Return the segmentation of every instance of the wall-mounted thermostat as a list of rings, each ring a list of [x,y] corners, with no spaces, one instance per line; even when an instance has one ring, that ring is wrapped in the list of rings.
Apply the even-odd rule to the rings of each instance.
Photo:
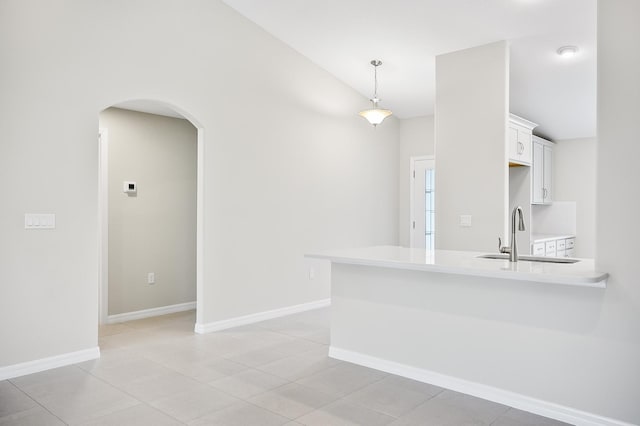
[[[125,181],[123,184],[123,192],[129,194],[136,194],[137,192],[137,186],[136,182],[129,181]]]

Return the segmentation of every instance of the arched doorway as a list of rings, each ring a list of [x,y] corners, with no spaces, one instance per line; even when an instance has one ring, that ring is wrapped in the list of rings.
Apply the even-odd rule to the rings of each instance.
[[[100,214],[99,324],[108,324],[197,308],[198,319],[202,314],[202,292],[203,270],[202,266],[203,170],[203,128],[195,118],[177,106],[155,100],[130,100],[111,105],[100,112],[99,140],[100,148],[99,210]],[[192,171],[176,174],[174,169],[184,169],[183,165],[174,164],[167,168],[167,159],[176,153],[166,152],[173,147],[163,132],[169,134],[169,139],[175,136],[172,129],[192,128],[194,162]],[[135,171],[113,173],[109,149],[114,147],[114,132],[108,132],[105,115],[110,117],[112,126],[117,117],[124,125],[117,132],[118,139],[129,138],[128,142],[119,141],[118,155],[131,165],[137,163],[141,166]],[[142,119],[146,131],[156,131],[154,138],[161,138],[164,142],[156,151],[163,151],[159,158],[149,158],[149,146],[143,149],[130,142],[140,135],[130,123],[136,119]],[[143,239],[155,239],[166,227],[172,226],[174,240],[181,250],[171,247],[161,250],[160,245]],[[167,291],[170,280],[187,282],[192,281],[191,298],[186,298],[188,284]],[[192,263],[193,268],[179,267],[171,271],[170,265],[178,263],[175,257],[182,257],[183,262]],[[162,182],[148,183],[162,166],[153,162],[164,163],[164,169],[160,171]],[[133,212],[133,217],[119,216],[119,223],[113,226],[114,213]],[[120,203],[118,209],[110,208],[109,195],[115,195]],[[184,176],[193,173],[193,188],[185,187]],[[129,246],[114,256],[114,241],[110,241],[110,234],[119,248]],[[154,206],[148,202],[152,191],[156,201],[165,200]],[[185,227],[187,222],[192,224],[193,234],[189,237],[182,234],[189,234]],[[110,275],[118,278],[119,290],[115,291]],[[179,205],[191,203],[191,197],[193,201],[188,207],[193,214],[181,210]],[[143,174],[144,188],[135,179],[136,173]],[[171,224],[155,216],[173,216]],[[171,303],[171,292],[180,294],[175,303]],[[182,148],[177,157],[191,155]],[[185,196],[192,188],[194,197]],[[160,195],[161,190],[173,193]],[[155,272],[154,263],[162,273]],[[165,247],[170,238],[163,239]],[[114,272],[114,262],[119,269]],[[137,155],[137,159],[127,157]],[[123,285],[131,286],[123,290]],[[168,198],[172,204],[167,205]]]

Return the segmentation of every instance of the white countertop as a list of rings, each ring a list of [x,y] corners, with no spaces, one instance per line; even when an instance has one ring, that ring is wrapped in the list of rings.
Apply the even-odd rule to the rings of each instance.
[[[423,249],[416,249],[394,246],[376,246],[363,248],[329,250],[305,255],[310,258],[326,259],[336,263],[360,265],[465,275],[527,281],[601,288],[605,288],[608,274],[595,271],[593,259],[582,259],[578,262],[573,264],[562,264],[526,261],[511,262],[507,260],[478,258],[477,256],[490,253],[443,250],[427,251]]]
[[[564,239],[575,238],[575,235],[571,234],[531,234],[531,242],[532,244],[549,241],[561,239]]]

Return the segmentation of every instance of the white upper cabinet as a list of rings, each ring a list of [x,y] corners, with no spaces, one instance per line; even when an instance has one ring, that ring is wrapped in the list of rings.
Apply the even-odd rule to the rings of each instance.
[[[532,161],[532,131],[538,125],[514,114],[510,114],[508,129],[508,139],[509,161],[510,164],[521,165],[531,165]]]
[[[533,148],[532,169],[532,185],[531,200],[532,204],[552,204],[552,178],[553,156],[553,143],[537,136],[533,136],[532,144]]]

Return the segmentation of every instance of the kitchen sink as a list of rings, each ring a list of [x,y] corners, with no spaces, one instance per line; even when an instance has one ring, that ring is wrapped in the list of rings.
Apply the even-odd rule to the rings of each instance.
[[[525,261],[529,261],[551,263],[569,264],[573,264],[578,262],[581,260],[568,258],[544,257],[523,255],[522,256],[518,256],[518,260]],[[477,256],[480,257],[478,258],[509,260],[509,254],[489,254]]]

